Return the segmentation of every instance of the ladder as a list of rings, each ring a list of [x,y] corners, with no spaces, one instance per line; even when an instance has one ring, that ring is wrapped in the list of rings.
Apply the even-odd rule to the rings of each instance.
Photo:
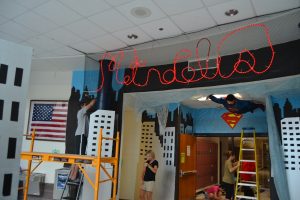
[[[61,195],[60,200],[65,199],[74,199],[74,197],[70,196],[70,187],[69,188],[69,196],[65,197],[64,198],[64,193],[66,189],[67,186],[70,186],[76,187],[76,191],[77,189],[75,200],[79,200],[81,190],[83,182],[83,178],[84,178],[83,174],[81,172],[77,172],[79,173],[78,176],[78,177],[80,177],[75,180],[71,180],[70,178],[71,172],[71,168],[68,174],[68,176],[64,185],[64,188]]]
[[[258,169],[257,162],[256,141],[256,135],[255,128],[249,127],[242,129],[240,141],[239,160],[240,164],[237,171],[237,175],[235,189],[235,196],[234,200],[241,199],[247,199],[260,200],[259,181]],[[239,189],[242,187],[246,188],[249,190],[254,190],[253,193],[254,195],[256,192],[256,197],[255,195],[251,196],[246,196],[244,193],[243,195],[239,193]],[[255,170],[253,171],[247,171],[242,169],[242,168],[246,163],[250,163],[255,165]],[[243,176],[243,174],[250,175],[255,175],[255,180],[248,181],[242,180],[241,175]],[[244,153],[247,152],[251,155],[252,154],[254,158],[255,159],[244,159]],[[248,144],[252,144],[251,147],[252,148],[246,147],[244,145],[246,141]],[[245,133],[247,130],[247,137],[245,137]]]

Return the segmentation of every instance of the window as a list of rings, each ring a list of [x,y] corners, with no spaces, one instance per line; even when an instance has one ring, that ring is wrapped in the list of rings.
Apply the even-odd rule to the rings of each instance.
[[[0,84],[6,84],[7,79],[8,65],[2,64],[0,66]]]
[[[13,121],[18,121],[19,109],[19,102],[12,102],[11,112],[11,116],[10,120]]]
[[[10,196],[11,194],[12,177],[12,174],[4,174],[3,185],[2,195],[5,196]]]
[[[13,159],[15,158],[16,148],[16,142],[17,142],[16,138],[9,138],[8,143],[7,158],[9,159]]]
[[[19,88],[22,84],[23,70],[22,68],[16,68],[15,75],[14,85],[17,86],[19,86]]]
[[[1,100],[0,98],[0,120],[4,119],[3,118],[3,110],[4,104],[4,100]]]

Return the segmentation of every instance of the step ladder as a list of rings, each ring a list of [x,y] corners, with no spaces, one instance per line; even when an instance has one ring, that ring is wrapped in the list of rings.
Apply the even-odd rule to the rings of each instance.
[[[75,180],[70,180],[71,168],[68,174],[68,178],[67,176],[66,182],[64,186],[64,188],[61,195],[60,200],[67,199],[72,200],[70,199],[75,200],[79,200],[81,190],[83,182],[83,178],[84,178],[83,174],[82,174],[79,169],[78,174],[79,178],[78,178]],[[68,186],[73,186],[77,187],[76,197],[75,198],[70,196],[64,197],[64,194],[66,190],[67,185]],[[70,187],[69,189],[69,196],[70,194]]]
[[[237,170],[237,175],[235,189],[235,196],[234,200],[243,199],[245,199],[260,200],[259,181],[258,169],[257,164],[256,140],[256,135],[255,128],[250,127],[248,128],[243,128],[241,134],[240,142],[239,161],[240,164]],[[250,196],[247,196],[239,193],[239,189],[242,187],[248,187],[252,189],[254,194],[254,197]],[[248,163],[254,163],[255,165],[255,171],[246,171],[242,169],[242,165],[247,162]],[[241,175],[243,174],[252,175],[256,176],[255,177],[254,181],[246,181],[242,180]],[[246,152],[253,155],[254,159],[244,159],[244,153]],[[245,147],[244,143],[246,142],[251,145],[252,143],[251,148]],[[247,135],[247,137],[245,137],[245,132]]]

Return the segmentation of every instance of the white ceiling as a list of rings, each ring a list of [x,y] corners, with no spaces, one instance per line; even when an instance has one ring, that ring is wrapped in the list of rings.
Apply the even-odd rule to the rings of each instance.
[[[28,46],[34,47],[34,58],[44,58],[82,55],[81,52],[88,53],[100,53],[160,39],[176,36],[180,39],[188,33],[204,30],[215,27],[215,32],[223,31],[224,27],[219,25],[236,22],[247,19],[300,7],[300,0],[190,0],[186,1],[178,0],[0,0],[0,38]],[[151,11],[150,17],[138,18],[132,15],[132,8],[145,7]],[[224,16],[224,12],[230,9],[238,9],[239,13],[235,16],[231,17]],[[127,34],[135,34],[139,37],[135,40],[127,38]],[[163,31],[157,30],[163,27]]]
[[[124,94],[124,105],[133,108],[140,111],[147,108],[152,108],[158,106],[164,105],[170,103],[180,103],[191,108],[199,109],[204,108],[220,108],[224,109],[224,107],[209,100],[207,101],[196,101],[197,97],[205,97],[211,94],[230,94],[238,93],[242,96],[240,99],[253,101],[265,103],[266,97],[269,95],[278,95],[284,97],[297,93],[299,93],[300,83],[300,75],[294,75],[296,76],[284,77],[279,78],[250,82],[227,85],[192,88],[177,89],[171,90],[146,92],[128,93]]]

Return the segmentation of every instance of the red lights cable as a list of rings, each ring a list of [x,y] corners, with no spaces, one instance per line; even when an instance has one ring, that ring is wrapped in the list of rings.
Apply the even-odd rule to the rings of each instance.
[[[221,39],[217,46],[216,55],[217,53],[216,65],[216,69],[214,74],[210,76],[208,74],[208,64],[210,53],[211,43],[208,38],[203,38],[198,41],[196,47],[196,57],[198,61],[198,65],[199,69],[195,69],[189,66],[182,68],[180,73],[177,73],[177,63],[181,61],[186,61],[187,59],[192,57],[192,51],[188,49],[182,49],[178,52],[176,54],[173,60],[173,67],[165,70],[158,70],[157,67],[148,67],[146,76],[144,79],[143,83],[137,81],[136,78],[139,69],[146,66],[146,62],[140,62],[136,49],[134,49],[134,56],[132,61],[127,70],[131,72],[126,74],[121,82],[118,71],[124,58],[124,52],[120,51],[113,55],[110,53],[105,53],[100,61],[101,84],[97,90],[99,92],[103,87],[105,81],[103,60],[110,60],[107,67],[108,71],[115,71],[116,75],[115,79],[118,84],[127,85],[133,85],[136,87],[143,87],[148,86],[151,74],[157,74],[158,79],[162,85],[169,85],[175,82],[183,84],[187,84],[197,82],[203,79],[212,80],[218,76],[224,79],[229,79],[234,73],[245,74],[252,72],[258,75],[262,74],[269,70],[274,60],[275,52],[272,45],[268,29],[264,24],[252,24],[234,30],[230,32]],[[259,71],[255,68],[256,64],[256,58],[247,48],[239,52],[238,60],[234,63],[232,71],[226,75],[222,73],[220,68],[222,57],[220,56],[222,47],[228,38],[249,28],[261,28],[265,35],[271,52],[271,56],[268,63],[263,70]],[[205,40],[208,44],[208,50],[206,56],[206,63],[205,67],[202,67],[200,62],[201,58],[199,52],[199,44]],[[239,67],[242,63],[247,65],[248,69],[244,71],[240,70]],[[249,56],[250,61],[244,60],[242,56],[246,54]],[[178,77],[180,74],[180,80]]]

